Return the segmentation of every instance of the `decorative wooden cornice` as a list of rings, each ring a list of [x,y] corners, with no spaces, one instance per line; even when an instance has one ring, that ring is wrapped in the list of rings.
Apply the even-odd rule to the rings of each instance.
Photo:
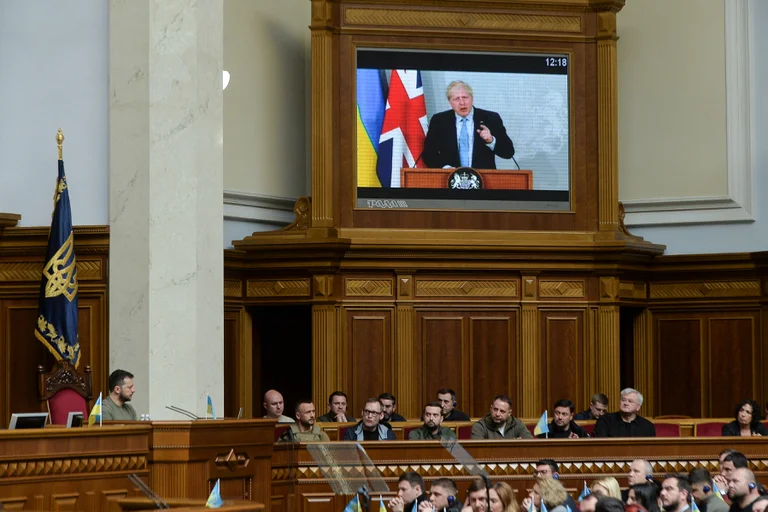
[[[12,227],[16,226],[21,218],[21,214],[0,213],[0,229],[5,228]]]

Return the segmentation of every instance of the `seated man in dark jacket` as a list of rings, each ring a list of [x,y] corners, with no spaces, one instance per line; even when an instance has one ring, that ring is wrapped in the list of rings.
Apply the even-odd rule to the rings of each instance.
[[[349,428],[344,433],[343,440],[350,441],[366,441],[389,440],[396,440],[394,433],[389,427],[381,423],[383,416],[381,404],[377,397],[367,399],[362,412],[362,419],[355,427]]]
[[[537,438],[584,438],[589,437],[586,431],[573,421],[574,405],[572,401],[564,399],[565,400],[559,400],[554,404],[553,413],[553,418],[549,425],[549,434],[539,434]]]
[[[627,388],[621,391],[620,409],[618,412],[606,414],[597,421],[595,427],[595,437],[655,437],[656,433],[655,426],[648,420],[638,415],[643,402],[643,395],[638,391],[631,388]]]
[[[419,506],[419,512],[460,512],[463,507],[463,503],[457,497],[458,491],[454,481],[447,478],[438,478],[432,482],[430,490],[429,502],[421,502]]]
[[[429,502],[429,500],[423,491],[424,485],[422,477],[417,472],[406,472],[399,477],[398,484],[398,491],[397,496],[391,499],[389,506],[393,512],[418,512],[419,504],[423,502]]]

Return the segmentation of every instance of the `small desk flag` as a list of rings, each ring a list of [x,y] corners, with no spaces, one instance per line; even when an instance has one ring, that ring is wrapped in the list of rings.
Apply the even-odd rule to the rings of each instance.
[[[209,496],[206,503],[206,508],[219,508],[223,506],[223,502],[220,493],[220,479],[218,479]]]
[[[94,425],[98,421],[99,425],[102,426],[102,394],[100,393],[98,398],[91,411],[88,420],[88,425]]]
[[[357,494],[356,494],[345,507],[344,512],[362,512],[360,503],[359,498]]]
[[[713,480],[713,492],[717,498],[724,501],[723,496],[727,493],[719,489],[718,485]]]
[[[210,395],[207,395],[207,416],[208,416],[213,419],[217,419],[214,406]]]
[[[584,486],[583,490],[579,496],[578,499],[579,503],[580,502],[585,498],[591,494],[591,492],[588,487],[586,483],[586,480],[584,480]]]
[[[383,497],[380,494],[380,501],[379,512],[387,512],[386,508],[383,501]]]
[[[548,420],[547,411],[545,410],[536,425],[534,429],[534,436],[537,436],[541,434],[549,434]]]

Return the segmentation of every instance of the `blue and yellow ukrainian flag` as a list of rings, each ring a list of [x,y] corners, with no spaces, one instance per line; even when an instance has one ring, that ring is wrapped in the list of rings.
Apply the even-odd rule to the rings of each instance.
[[[541,416],[534,429],[534,435],[537,436],[541,434],[548,434],[549,432],[547,412],[546,409]]]
[[[214,406],[211,397],[208,393],[207,398],[207,415],[211,417],[213,419],[217,419]]]
[[[102,403],[102,394],[100,393],[98,398],[91,411],[88,420],[88,425],[94,425],[97,421],[101,425]]]
[[[723,497],[725,493],[720,490],[716,483],[716,482],[713,481],[713,491],[716,497],[717,497],[721,500],[724,501]]]
[[[591,492],[588,487],[586,483],[586,480],[584,480],[584,486],[583,490],[579,496],[578,499],[579,503],[580,502],[585,498],[591,494]]]
[[[223,502],[220,493],[220,479],[218,479],[209,496],[206,503],[206,508],[219,508],[223,506]]]
[[[383,498],[380,494],[380,503],[379,512],[387,512],[386,508],[383,501]]]
[[[356,494],[345,507],[344,512],[362,512],[360,503],[359,498],[357,494]]]
[[[357,69],[357,187],[381,187],[377,172],[378,150],[386,106],[386,80],[382,70],[372,69]]]
[[[61,157],[58,162],[58,176],[55,190],[53,215],[40,289],[39,313],[34,334],[58,360],[67,360],[77,367],[80,359],[80,346],[78,338],[78,285],[70,200],[63,162]]]

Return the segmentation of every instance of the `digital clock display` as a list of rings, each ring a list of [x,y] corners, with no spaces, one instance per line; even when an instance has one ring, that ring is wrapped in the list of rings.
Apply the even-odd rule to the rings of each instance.
[[[563,68],[567,66],[567,57],[546,57],[545,62],[547,67],[563,67]]]

